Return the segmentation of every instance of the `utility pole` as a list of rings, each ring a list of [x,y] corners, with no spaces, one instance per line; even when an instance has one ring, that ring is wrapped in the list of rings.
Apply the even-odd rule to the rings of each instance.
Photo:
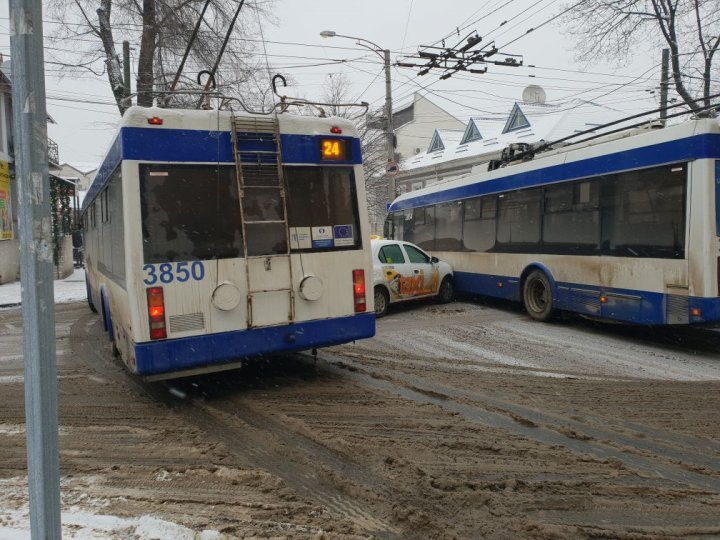
[[[61,537],[58,438],[58,395],[57,391],[51,218],[47,144],[47,121],[44,76],[42,13],[41,0],[10,0],[10,38],[12,61],[12,86],[16,173],[19,187],[19,212],[21,248],[21,262],[25,406],[31,536],[35,540]]]
[[[394,133],[392,111],[392,92],[391,81],[390,50],[384,49],[385,82],[386,98],[385,105],[387,118],[386,123],[386,130],[387,162],[394,162],[395,153],[394,150]],[[389,175],[389,189],[388,199],[391,203],[396,197],[396,184],[394,174]]]
[[[668,100],[669,78],[669,69],[670,53],[669,49],[666,48],[662,50],[662,65],[660,89],[660,118],[664,126],[666,121]]]
[[[334,31],[330,30],[325,30],[320,32],[320,36],[324,38],[340,37],[356,40],[356,44],[372,51],[382,58],[384,63],[385,77],[385,91],[386,95],[385,104],[385,113],[386,117],[385,128],[387,159],[387,163],[394,162],[395,157],[394,146],[394,130],[392,114],[392,96],[391,77],[390,50],[382,48],[375,43],[366,39],[352,36],[338,34]],[[390,203],[395,199],[396,193],[396,186],[395,175],[397,171],[386,175],[388,178],[388,202]]]
[[[130,57],[130,43],[126,39],[123,43],[123,59],[124,81],[124,96],[126,100],[125,106],[130,107],[132,103],[130,99],[131,91],[131,80]]]

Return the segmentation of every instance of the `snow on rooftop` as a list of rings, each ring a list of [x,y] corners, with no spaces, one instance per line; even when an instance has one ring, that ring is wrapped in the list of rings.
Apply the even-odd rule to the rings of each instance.
[[[61,165],[67,165],[75,169],[84,174],[87,174],[94,171],[98,168],[99,164],[95,162],[76,162],[65,162]]]
[[[406,171],[464,158],[496,153],[512,143],[525,142],[533,144],[543,141],[552,141],[625,117],[626,113],[588,101],[576,100],[564,105],[517,102],[507,116],[501,117],[471,117],[468,123],[472,122],[481,134],[481,138],[460,144],[466,131],[458,130],[436,130],[428,151],[406,158],[401,164],[401,170]],[[512,122],[513,115],[517,110],[519,116]],[[443,144],[437,145],[436,136]],[[514,123],[517,127],[507,131]]]

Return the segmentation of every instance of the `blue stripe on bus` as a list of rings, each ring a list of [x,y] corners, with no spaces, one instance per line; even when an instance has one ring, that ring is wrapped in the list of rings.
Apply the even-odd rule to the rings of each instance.
[[[106,184],[121,160],[132,160],[154,162],[217,163],[229,164],[234,163],[230,132],[220,131],[145,128],[131,127],[123,127],[115,140],[96,177],[84,201],[82,210],[85,211]],[[362,163],[361,144],[359,138],[316,135],[281,134],[281,144],[283,163],[287,165],[297,164],[332,165],[354,165]],[[339,138],[350,142],[350,161],[320,161],[320,139],[325,137]],[[249,151],[258,150],[274,150],[271,144],[269,148],[259,133],[255,141],[240,140],[241,148]]]
[[[564,282],[557,282],[553,292],[553,303],[557,309],[563,309],[594,317],[638,324],[667,324],[667,303],[670,295],[655,292],[605,287]],[[521,300],[520,282],[519,278],[454,271],[454,287],[458,293],[473,294],[517,301]],[[688,301],[688,324],[713,323],[720,322],[720,297],[697,297],[689,296]],[[695,308],[700,310],[700,316],[693,316],[690,311]],[[606,296],[607,302],[601,304],[599,296]]]
[[[587,177],[696,159],[720,158],[720,134],[703,134],[643,147],[618,152],[498,178],[421,195],[393,203],[390,207],[390,211],[407,209],[483,195]]]
[[[357,339],[368,338],[375,335],[375,313],[365,313],[352,316],[321,320],[310,321],[280,326],[268,327],[143,343],[135,345],[136,369],[138,374],[146,375],[171,372],[216,364],[242,359],[277,353],[297,351],[346,343]]]

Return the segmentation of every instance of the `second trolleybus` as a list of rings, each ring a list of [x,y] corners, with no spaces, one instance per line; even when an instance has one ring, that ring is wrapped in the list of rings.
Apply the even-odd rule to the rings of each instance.
[[[391,205],[388,225],[393,238],[407,240],[433,252],[453,266],[456,291],[522,301],[530,316],[545,321],[558,309],[602,319],[642,324],[695,324],[720,322],[720,127],[715,119],[688,121],[668,128],[634,130],[540,155],[531,160],[488,171],[478,166],[468,176],[401,195]]]

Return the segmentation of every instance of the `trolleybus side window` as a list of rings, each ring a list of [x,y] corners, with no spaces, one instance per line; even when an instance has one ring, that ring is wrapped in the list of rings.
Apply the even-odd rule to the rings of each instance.
[[[240,216],[240,206],[234,166],[154,164],[140,166],[140,186],[144,258],[146,263],[234,258],[243,256],[242,231]]]
[[[305,250],[335,250],[360,249],[362,245],[356,188],[353,170],[349,167],[286,167],[284,173],[287,197],[286,202],[291,239],[291,247],[292,251]]]
[[[543,189],[529,189],[515,192],[509,192],[499,196],[497,239],[496,251],[529,252],[537,252],[540,247],[542,214]]]
[[[545,187],[545,211],[543,221],[543,240],[545,253],[574,254],[594,254],[599,251],[600,243],[600,212],[599,207],[600,179]]]
[[[611,211],[604,214],[603,219],[609,221],[604,227],[604,246],[609,254],[621,256],[675,258],[684,258],[685,224],[685,207],[686,165],[681,164],[673,166],[667,166],[618,174],[608,179],[613,198],[607,198],[606,202],[611,205]]]
[[[435,209],[435,241],[434,250],[459,251],[462,246],[461,240],[462,230],[462,203],[458,201],[448,203],[438,204]]]
[[[497,196],[492,195],[488,196],[480,197],[464,200],[464,216],[462,236],[463,246],[465,250],[482,252],[492,250],[495,245],[496,237],[496,218]]]
[[[125,258],[121,168],[119,166],[111,177],[106,187],[100,195],[100,203],[103,216],[98,228],[97,240],[98,244],[97,255],[97,268],[122,286],[125,287]]]
[[[413,212],[413,218],[411,222],[406,224],[404,236],[404,240],[415,244],[424,249],[434,250],[435,236],[435,206],[416,208]]]

